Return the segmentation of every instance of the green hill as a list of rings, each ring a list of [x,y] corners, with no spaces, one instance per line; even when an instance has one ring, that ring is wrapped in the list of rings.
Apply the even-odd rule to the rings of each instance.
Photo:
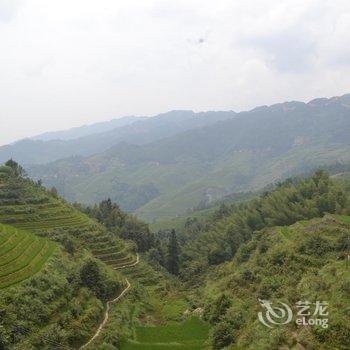
[[[182,244],[180,276],[186,281],[186,287],[194,307],[204,307],[204,319],[211,324],[211,349],[349,349],[349,329],[347,320],[349,308],[350,263],[347,263],[347,255],[350,251],[350,219],[349,194],[343,180],[331,179],[326,173],[319,171],[309,178],[290,179],[278,185],[272,190],[245,203],[222,206],[203,221],[193,220],[177,233]],[[329,304],[329,327],[325,329],[321,326],[307,327],[295,325],[295,316],[290,323],[269,328],[261,323],[258,318],[258,312],[264,312],[258,300],[269,300],[276,307],[280,301],[286,303],[297,313],[296,302],[306,300],[313,303],[326,300]]]
[[[148,263],[142,262],[136,267],[125,271],[134,288],[131,294],[114,311],[111,322],[94,346],[103,349],[104,340],[113,338],[113,331],[119,329],[121,349],[237,349],[330,349],[349,349],[349,329],[348,324],[350,269],[346,261],[346,255],[350,250],[350,225],[348,193],[342,182],[331,178],[321,170],[309,177],[291,178],[250,200],[221,206],[204,219],[192,218],[177,233],[181,246],[179,279],[164,272],[166,267],[161,257],[167,255],[166,246],[169,238],[165,231],[158,235],[160,243],[148,253],[148,259],[161,273],[157,275]],[[301,326],[296,323],[298,301],[308,301],[313,309],[318,301],[329,303],[328,329],[321,326]],[[284,325],[265,326],[258,320],[258,313],[264,311],[258,299],[269,301],[278,307],[280,301],[290,306],[294,313],[294,318]],[[191,318],[202,313],[204,319]]]
[[[133,243],[125,241],[114,235],[103,226],[76,209],[57,196],[56,191],[48,191],[40,185],[25,177],[23,169],[11,160],[7,166],[0,166],[0,307],[1,311],[0,328],[0,347],[4,349],[34,349],[77,348],[92,336],[103,315],[106,301],[116,297],[125,287],[125,279],[116,271],[119,267],[133,263],[136,259]]]
[[[233,261],[216,268],[208,274],[205,288],[206,302],[205,318],[213,325],[212,341],[215,349],[220,349],[225,345],[232,349],[347,349],[350,345],[350,330],[348,322],[350,306],[349,290],[350,280],[350,269],[345,262],[344,249],[349,250],[350,246],[344,246],[350,236],[350,217],[327,216],[322,219],[300,222],[288,227],[277,227],[257,232],[249,243],[241,247]],[[298,301],[310,301],[313,313],[316,301],[325,301],[329,304],[328,327],[316,326],[296,326],[295,321]],[[286,325],[273,326],[272,330],[258,321],[258,312],[264,311],[257,299],[269,300],[277,306],[280,301],[289,305],[294,311],[294,320]]]
[[[350,250],[349,186],[347,173],[331,177],[324,171],[318,171],[311,176],[291,178],[274,186],[253,198],[243,197],[243,202],[232,201],[193,216],[178,227],[179,275],[171,275],[169,238],[175,235],[164,230],[154,237],[145,225],[121,211],[119,207],[108,199],[95,206],[70,205],[57,196],[56,190],[48,190],[27,178],[17,163],[9,161],[8,166],[0,167],[0,295],[0,344],[5,349],[31,349],[78,348],[92,337],[103,318],[106,301],[113,299],[125,288],[127,279],[131,285],[127,295],[110,307],[108,321],[97,338],[86,349],[224,349],[349,349],[350,330],[348,324],[350,304],[350,265],[346,260]],[[328,326],[316,325],[303,326],[296,323],[297,301],[309,301],[313,308],[318,301],[329,303]],[[285,324],[268,327],[259,321],[258,314],[264,311],[258,299],[277,305],[282,302],[292,308],[294,317]],[[136,250],[142,252],[140,262],[136,265]]]

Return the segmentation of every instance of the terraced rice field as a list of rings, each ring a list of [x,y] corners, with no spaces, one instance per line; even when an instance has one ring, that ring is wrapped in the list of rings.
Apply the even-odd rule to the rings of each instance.
[[[19,229],[27,230],[35,233],[44,234],[56,230],[70,232],[82,241],[86,247],[92,251],[93,255],[101,260],[112,268],[117,269],[122,266],[131,265],[136,261],[136,256],[129,253],[129,249],[123,241],[114,238],[99,225],[84,214],[67,204],[63,202],[51,200],[50,202],[42,204],[27,204],[4,206],[0,207],[0,223],[10,224]]]
[[[196,317],[193,317],[182,323],[176,323],[163,326],[146,327],[140,326],[135,328],[135,336],[133,340],[129,340],[123,343],[120,350],[154,350],[158,349],[173,350],[201,350],[205,348],[205,342],[208,338],[209,332],[209,325]]]
[[[136,255],[128,253],[128,247],[120,240],[114,238],[99,225],[82,213],[66,204],[63,204],[59,203],[42,204],[38,205],[23,205],[8,207],[0,207],[0,222],[9,223],[17,228],[31,231],[37,233],[43,233],[55,230],[73,230],[76,236],[80,236],[86,247],[92,251],[93,255],[101,260],[113,268],[118,268],[122,266],[135,263]]]
[[[39,232],[49,230],[69,228],[82,228],[91,225],[92,221],[81,213],[67,205],[60,203],[58,200],[57,202],[42,204],[31,204],[4,206],[0,207],[0,222],[10,224],[18,228]]]
[[[131,253],[129,248],[126,243],[122,241],[112,237],[106,232],[101,231],[100,234],[95,234],[88,237],[88,248],[92,251],[93,255],[101,260],[110,267],[114,269],[118,269],[125,266],[132,265],[136,262],[136,255]]]
[[[53,253],[56,248],[56,244],[47,239],[41,238],[31,233],[17,229],[7,225],[0,225],[0,289],[8,287],[29,278],[41,270],[44,265]]]
[[[8,224],[22,230],[25,230],[45,236],[51,234],[58,235],[62,232],[66,232],[80,244],[91,250],[94,255],[112,268],[117,269],[126,265],[132,265],[136,260],[136,255],[129,253],[129,247],[122,241],[115,238],[100,225],[96,222],[67,203],[63,200],[50,195],[44,190],[37,187],[33,184],[29,182],[18,180],[17,183],[0,188],[0,223]]]
[[[147,264],[142,260],[141,260],[139,264],[135,268],[133,267],[123,270],[124,274],[128,277],[131,282],[136,281],[144,286],[158,288],[161,283],[161,280],[165,278],[164,277],[161,273],[156,271]]]

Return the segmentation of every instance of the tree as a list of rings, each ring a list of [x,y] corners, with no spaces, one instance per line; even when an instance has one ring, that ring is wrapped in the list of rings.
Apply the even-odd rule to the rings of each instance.
[[[53,186],[49,191],[50,194],[56,198],[58,198],[58,192],[56,188],[56,187]]]
[[[5,330],[5,329],[1,324],[0,327],[0,350],[4,350],[8,349],[9,341],[9,336]]]
[[[129,215],[123,212],[117,204],[112,202],[110,198],[104,200],[97,205],[91,207],[87,206],[86,207],[77,203],[74,204],[76,208],[82,211],[91,217],[95,218],[98,221],[103,224],[114,234],[119,237],[127,240],[131,240],[136,243],[138,252],[145,252],[154,246],[154,235],[149,229],[148,225],[138,220],[136,216]]]
[[[212,335],[212,343],[213,349],[218,350],[222,349],[232,343],[234,343],[235,339],[234,335],[232,331],[232,326],[227,322],[222,322],[220,323],[214,327]]]
[[[98,265],[95,261],[89,260],[82,267],[80,272],[80,276],[81,284],[93,290],[97,286],[100,284],[102,278],[100,269]]]
[[[111,279],[107,272],[103,269],[103,265],[99,265],[95,260],[91,260],[91,259],[86,261],[80,270],[80,285],[86,287],[92,291],[96,296],[98,298],[102,300],[107,300],[115,296],[120,289],[121,285],[118,281]]]
[[[168,271],[173,274],[178,276],[179,272],[179,246],[175,230],[172,230],[171,232],[169,241],[168,246]]]
[[[11,159],[6,162],[5,165],[11,168],[12,168],[13,171],[15,176],[22,176],[22,177],[26,176],[26,172],[25,172],[24,168],[11,158]]]
[[[232,303],[231,299],[227,294],[223,293],[217,299],[213,301],[210,305],[205,311],[204,317],[212,324],[216,324],[223,320],[225,316],[227,310],[231,307]]]

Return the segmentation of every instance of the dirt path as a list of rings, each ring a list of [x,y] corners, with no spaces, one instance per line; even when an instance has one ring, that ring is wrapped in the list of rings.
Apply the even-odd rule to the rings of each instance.
[[[136,261],[134,263],[128,264],[115,268],[113,269],[117,270],[125,268],[130,267],[136,266],[139,262],[139,256],[137,253]]]
[[[127,278],[125,280],[127,285],[125,289],[119,294],[119,296],[112,300],[107,302],[106,305],[106,309],[103,320],[100,324],[96,332],[92,338],[89,341],[79,348],[80,350],[84,349],[94,341],[100,334],[103,329],[107,323],[109,318],[109,312],[111,304],[116,302],[120,300],[128,291],[131,287],[131,285]],[[137,258],[135,263],[119,267],[118,269],[120,269],[135,266],[139,263],[139,256],[137,253]]]

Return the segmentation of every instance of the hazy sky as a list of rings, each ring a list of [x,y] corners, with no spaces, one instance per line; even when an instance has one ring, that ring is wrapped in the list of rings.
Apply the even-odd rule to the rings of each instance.
[[[287,100],[308,100],[317,96],[331,96],[350,92],[350,0],[271,0],[267,1],[251,0],[158,0],[0,0],[0,144],[46,131],[71,127],[127,115],[151,115],[174,109],[213,110],[240,110]]]

